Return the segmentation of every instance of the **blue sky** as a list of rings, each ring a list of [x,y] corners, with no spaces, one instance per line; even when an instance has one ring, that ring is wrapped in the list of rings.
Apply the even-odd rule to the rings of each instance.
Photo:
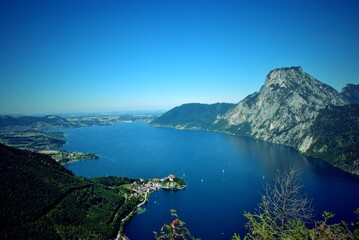
[[[58,0],[30,1],[2,0],[0,4],[0,114],[25,114],[106,111],[149,110],[166,110],[183,103],[194,102],[208,103],[223,102],[238,102],[249,94],[258,90],[263,83],[266,75],[272,68],[301,65],[309,74],[339,90],[347,83],[359,84],[359,1],[354,0],[292,1],[259,1],[251,0],[239,1],[154,0],[102,1]]]

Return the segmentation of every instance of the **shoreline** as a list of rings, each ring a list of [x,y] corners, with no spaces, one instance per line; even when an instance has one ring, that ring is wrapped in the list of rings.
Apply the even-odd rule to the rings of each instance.
[[[239,134],[231,133],[230,131],[214,130],[197,127],[180,127],[171,125],[167,125],[153,124],[150,123],[149,126],[159,128],[164,128],[173,129],[181,131],[202,131],[220,133],[239,137],[243,137],[248,138],[255,141],[259,141],[276,145],[283,146],[293,149],[298,152],[301,156],[306,157],[304,158],[318,159],[338,169],[355,177],[359,177],[359,170],[353,171],[348,170],[343,168],[323,159],[309,154],[301,151],[295,147],[290,145],[279,143],[275,143],[261,139],[258,139],[246,134]]]
[[[134,216],[137,211],[138,213],[139,208],[147,203],[148,199],[148,193],[145,194],[145,199],[137,205],[136,204],[136,209],[130,212],[127,216],[122,219],[121,218],[120,228],[116,237],[115,240],[125,240],[129,239],[126,235],[124,231],[122,237],[121,235],[123,228],[127,221],[128,221]],[[127,199],[126,200],[127,202]]]
[[[43,154],[49,156],[57,162],[61,164],[61,165],[65,165],[73,163],[80,161],[94,160],[98,160],[100,158],[96,154],[83,152],[76,151],[58,150],[40,150],[42,151],[38,151],[38,153]]]
[[[120,226],[117,234],[115,240],[127,240],[129,239],[124,231],[124,227],[127,222],[140,210],[140,208],[148,202],[148,199],[151,194],[159,190],[173,191],[182,190],[187,187],[185,186],[187,185],[181,185],[178,183],[174,183],[175,181],[176,177],[173,176],[175,175],[170,174],[169,176],[164,178],[160,180],[158,179],[154,179],[150,180],[147,182],[139,181],[142,183],[146,186],[147,184],[152,185],[154,184],[156,186],[144,192],[144,200],[136,205],[136,206],[128,215],[121,219],[120,224]],[[169,182],[173,184],[170,186],[165,186],[164,183],[168,184]],[[129,198],[126,194],[126,199],[125,204],[128,199]],[[134,184],[130,184],[132,185],[136,186],[136,182]],[[141,184],[140,187],[138,186],[139,188],[143,187]]]

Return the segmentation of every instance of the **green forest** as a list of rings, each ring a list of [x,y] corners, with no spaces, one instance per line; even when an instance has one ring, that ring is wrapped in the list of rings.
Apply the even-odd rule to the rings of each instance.
[[[140,199],[125,200],[124,193],[128,190],[120,186],[131,183],[134,179],[114,177],[102,177],[91,179],[78,177],[48,156],[16,149],[0,144],[0,174],[1,186],[0,197],[2,204],[0,215],[0,239],[107,239],[116,236],[119,229],[121,220],[134,210]]]
[[[311,133],[314,139],[314,143],[306,153],[307,156],[319,158],[328,162],[346,171],[359,174],[359,104],[350,104],[352,105],[338,106],[329,106],[319,112],[318,116],[314,122],[311,129]]]
[[[223,103],[209,104],[205,104],[191,103],[189,104],[184,104],[169,111],[165,113],[151,122],[151,125],[157,125],[171,127],[175,127],[180,126],[192,129],[208,129],[215,130],[213,127],[213,123],[216,119],[218,115],[222,115],[235,106],[234,104]]]

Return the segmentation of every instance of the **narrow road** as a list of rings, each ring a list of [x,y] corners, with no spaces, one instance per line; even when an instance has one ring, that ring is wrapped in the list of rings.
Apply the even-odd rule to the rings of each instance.
[[[133,210],[131,213],[126,216],[126,217],[121,220],[120,228],[118,232],[117,236],[115,240],[128,240],[130,239],[126,236],[121,236],[121,227],[130,217],[134,212]],[[136,210],[142,206],[147,202],[148,193],[146,192],[145,194],[145,198],[143,202],[142,202],[137,205],[137,209]],[[127,200],[127,195],[125,195],[126,199],[125,203]]]

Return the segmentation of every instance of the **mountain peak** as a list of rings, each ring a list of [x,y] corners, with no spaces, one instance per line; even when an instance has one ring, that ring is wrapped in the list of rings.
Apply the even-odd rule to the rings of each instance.
[[[266,77],[265,86],[267,87],[276,83],[278,87],[287,87],[286,83],[293,82],[299,82],[308,76],[310,77],[310,75],[304,72],[302,67],[300,66],[296,66],[298,67],[289,67],[277,68],[269,72]]]
[[[276,68],[270,71],[269,74],[271,74],[273,72],[296,72],[303,73],[303,68],[300,66],[292,66],[290,67],[284,67]]]
[[[346,86],[342,89],[341,93],[344,99],[345,99],[350,103],[359,103],[359,84],[355,85],[356,84],[346,84]]]
[[[280,143],[295,147],[301,151],[306,151],[312,143],[310,137],[306,135],[313,121],[316,117],[319,111],[329,105],[343,105],[346,103],[338,91],[327,85],[321,82],[303,71],[302,67],[287,67],[285,68],[278,68],[269,72],[263,85],[258,93],[249,96],[243,100],[234,108],[225,115],[229,126],[233,129],[250,128],[250,135],[256,138],[276,143]]]

